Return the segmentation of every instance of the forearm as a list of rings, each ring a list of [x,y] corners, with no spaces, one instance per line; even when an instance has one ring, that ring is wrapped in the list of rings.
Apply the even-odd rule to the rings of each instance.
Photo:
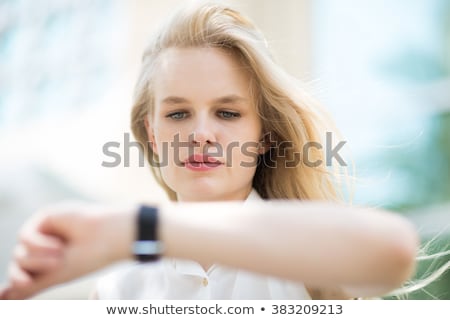
[[[410,276],[413,269],[417,243],[416,234],[409,223],[396,215],[373,210],[361,209],[314,202],[280,201],[255,203],[184,203],[163,205],[160,209],[158,234],[165,247],[164,256],[191,259],[206,265],[217,263],[303,282],[314,288],[322,287],[344,289],[344,295],[359,296],[369,293],[385,292],[396,287]],[[118,208],[78,205],[63,205],[45,209],[25,226],[21,233],[19,246],[25,254],[15,257],[8,289],[0,290],[0,298],[26,298],[47,287],[76,278],[120,260],[132,258],[132,243],[136,237],[137,207]],[[48,241],[53,242],[57,239],[62,242],[57,255],[57,262],[48,267]]]
[[[413,270],[417,243],[416,235],[410,224],[398,216],[379,211],[357,208],[353,208],[317,202],[279,201],[279,202],[247,204],[246,206],[236,203],[212,203],[180,204],[167,206],[162,210],[160,232],[168,256],[192,259],[206,265],[214,262],[309,283],[314,286],[331,285],[383,285],[395,287],[408,278]]]

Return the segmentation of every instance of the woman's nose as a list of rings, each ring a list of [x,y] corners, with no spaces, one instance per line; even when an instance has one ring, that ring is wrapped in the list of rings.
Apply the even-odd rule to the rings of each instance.
[[[205,116],[199,116],[196,120],[193,128],[191,133],[189,137],[189,141],[193,143],[196,146],[201,146],[207,144],[212,144],[216,142],[215,131],[213,122]]]

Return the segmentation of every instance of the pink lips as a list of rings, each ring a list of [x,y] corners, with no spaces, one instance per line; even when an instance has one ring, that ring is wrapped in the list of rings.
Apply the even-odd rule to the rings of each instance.
[[[222,162],[211,156],[209,156],[205,154],[196,154],[189,156],[184,162],[186,168],[195,171],[206,171],[214,169],[222,165]]]

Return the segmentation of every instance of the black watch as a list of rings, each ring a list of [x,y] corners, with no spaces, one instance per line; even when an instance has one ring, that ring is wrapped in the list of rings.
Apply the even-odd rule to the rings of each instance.
[[[137,232],[136,239],[133,245],[133,252],[137,260],[141,262],[149,262],[159,260],[163,250],[161,241],[159,241],[157,232],[158,226],[158,208],[153,206],[140,205],[137,217]]]

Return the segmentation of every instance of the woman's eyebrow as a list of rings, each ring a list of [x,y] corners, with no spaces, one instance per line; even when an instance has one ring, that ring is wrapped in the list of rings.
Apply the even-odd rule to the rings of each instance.
[[[215,99],[210,103],[213,104],[224,104],[240,102],[244,102],[248,101],[248,99],[235,94],[231,94],[233,95],[228,95]]]
[[[173,96],[169,96],[165,98],[161,101],[161,104],[169,105],[173,105],[185,103],[189,103],[189,100],[186,99],[182,97]]]
[[[231,94],[214,99],[209,103],[214,104],[230,104],[238,102],[244,102],[248,101],[248,99],[241,96],[235,94]],[[170,105],[174,105],[186,103],[190,103],[191,102],[187,99],[183,97],[175,96],[168,96],[161,101],[161,104]]]

